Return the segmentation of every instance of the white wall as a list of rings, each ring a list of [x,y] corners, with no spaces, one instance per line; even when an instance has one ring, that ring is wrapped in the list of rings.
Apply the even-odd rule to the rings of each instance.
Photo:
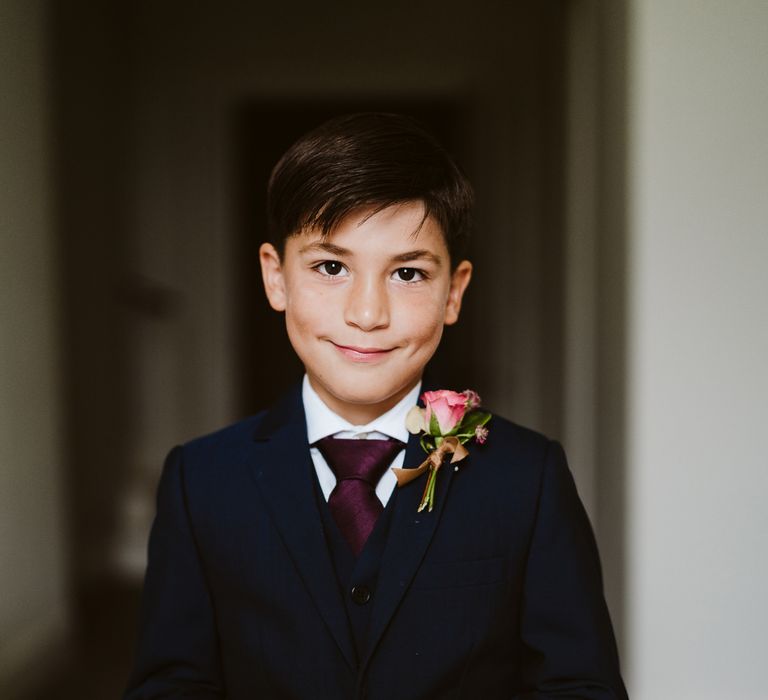
[[[67,615],[64,578],[58,392],[53,242],[52,238],[46,137],[46,80],[43,57],[44,46],[43,3],[26,0],[4,0],[0,6],[0,234],[0,697],[11,698],[23,690],[22,681],[40,676],[43,663],[63,639]]]
[[[762,0],[703,1],[699,0],[636,0],[629,3],[629,68],[628,356],[627,549],[629,553],[626,668],[633,700],[765,699],[764,671],[768,625],[768,460],[764,441],[768,412],[768,4]]]

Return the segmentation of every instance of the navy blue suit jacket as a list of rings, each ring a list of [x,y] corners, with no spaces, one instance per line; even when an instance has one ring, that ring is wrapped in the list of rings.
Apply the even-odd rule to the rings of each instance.
[[[442,698],[625,699],[614,639],[603,595],[599,562],[593,535],[559,444],[494,415],[486,445],[469,445],[470,454],[457,471],[447,465],[439,473],[434,511],[416,513],[426,474],[397,491],[377,585],[370,600],[368,647],[357,660],[340,591],[324,537],[316,499],[301,395],[298,386],[271,410],[171,451],[158,488],[156,519],[152,528],[137,657],[125,700],[176,698],[251,700],[272,698],[401,700]],[[417,466],[424,456],[413,436],[407,447],[405,465]]]

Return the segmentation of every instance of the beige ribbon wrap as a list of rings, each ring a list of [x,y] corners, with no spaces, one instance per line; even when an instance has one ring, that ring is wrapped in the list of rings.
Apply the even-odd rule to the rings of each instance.
[[[467,449],[462,445],[456,437],[451,436],[443,439],[439,447],[430,453],[428,455],[424,462],[416,468],[392,468],[397,480],[398,485],[400,488],[418,477],[430,468],[436,472],[442,464],[444,458],[447,454],[451,454],[450,464],[463,460],[469,454]]]

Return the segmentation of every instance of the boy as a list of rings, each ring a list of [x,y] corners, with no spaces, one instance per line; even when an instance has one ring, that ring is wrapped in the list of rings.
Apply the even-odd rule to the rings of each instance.
[[[470,391],[455,404],[453,392],[427,393],[427,413],[412,410],[423,390],[421,374],[439,343],[444,325],[456,323],[473,268],[460,254],[468,232],[472,194],[464,177],[440,146],[412,121],[395,115],[363,114],[334,119],[298,141],[277,164],[269,184],[268,209],[272,242],[261,245],[260,260],[268,301],[285,319],[290,340],[306,370],[304,381],[267,412],[171,451],[158,490],[158,510],[151,536],[138,655],[126,698],[227,698],[388,699],[429,698],[626,698],[602,588],[595,542],[559,445],[496,416],[474,428],[479,439],[450,447],[439,468],[402,482],[388,466],[414,468],[426,459],[416,433],[446,423],[461,425],[476,403]],[[433,496],[424,485],[435,476]]]

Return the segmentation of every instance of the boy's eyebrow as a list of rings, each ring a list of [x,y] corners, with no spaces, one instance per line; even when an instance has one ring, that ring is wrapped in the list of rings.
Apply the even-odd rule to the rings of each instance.
[[[299,250],[300,254],[313,251],[320,251],[341,257],[353,255],[350,250],[326,241],[315,241],[304,246]],[[394,262],[408,262],[416,260],[425,259],[439,267],[442,263],[442,258],[430,251],[425,249],[418,249],[393,256],[391,259]]]
[[[426,249],[420,249],[418,250],[410,251],[399,255],[393,256],[392,261],[395,262],[408,262],[421,259],[425,259],[440,267],[442,263],[442,258]]]
[[[315,241],[302,247],[299,252],[301,254],[311,251],[320,251],[339,256],[351,255],[351,251],[345,248],[338,246],[326,241]]]

